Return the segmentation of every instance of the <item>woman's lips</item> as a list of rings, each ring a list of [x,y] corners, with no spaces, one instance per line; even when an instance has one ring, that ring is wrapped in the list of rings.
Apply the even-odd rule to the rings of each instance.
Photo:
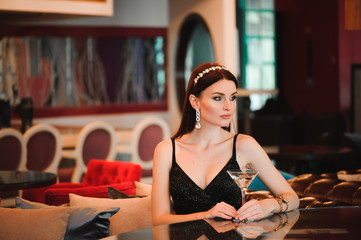
[[[225,114],[227,115],[221,115],[221,118],[226,119],[228,119],[232,116],[229,114]]]

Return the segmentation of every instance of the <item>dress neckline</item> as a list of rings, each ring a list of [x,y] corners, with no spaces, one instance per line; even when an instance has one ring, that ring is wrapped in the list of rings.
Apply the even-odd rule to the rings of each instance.
[[[236,155],[236,141],[238,134],[236,134],[233,139],[232,155],[222,168],[216,175],[207,185],[203,190],[179,165],[176,160],[175,155],[175,140],[176,139],[172,138],[173,152],[173,157],[172,164],[175,164],[181,171],[186,177],[186,178],[190,180],[190,182],[194,185],[199,189],[205,192],[219,176],[225,169]],[[238,166],[238,163],[237,164]]]
[[[174,162],[176,165],[181,171],[190,181],[194,185],[199,189],[203,191],[206,191],[219,176],[224,170],[232,159],[233,157],[232,155],[231,157],[223,167],[217,174],[208,184],[203,190],[190,176],[189,178],[189,176],[178,164],[175,160]]]

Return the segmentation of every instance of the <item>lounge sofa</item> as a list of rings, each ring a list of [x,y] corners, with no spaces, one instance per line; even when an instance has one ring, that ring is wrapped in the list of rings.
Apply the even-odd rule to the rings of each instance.
[[[141,165],[127,162],[93,159],[88,163],[88,168],[82,183],[59,183],[46,187],[35,189],[24,190],[21,198],[16,198],[16,209],[0,208],[0,239],[97,239],[121,233],[151,226],[151,211],[150,203],[151,185],[140,183],[141,173]],[[142,198],[112,199],[108,198],[108,187],[120,192],[127,196],[142,196]]]
[[[290,185],[296,192],[300,199],[300,204],[299,208],[335,207],[340,206],[361,206],[361,169],[353,171],[340,171],[336,173],[312,174],[304,174],[286,179]],[[252,189],[252,185],[250,186],[250,190],[247,194],[247,199],[261,199],[273,197],[265,186],[259,184]]]
[[[59,239],[97,239],[138,229],[152,227],[151,214],[151,185],[138,182],[133,182],[133,195],[118,199],[95,197],[87,197],[69,193],[70,203],[62,206],[53,206],[31,201],[18,197],[16,200],[16,208],[0,208],[0,239],[32,239],[41,240],[50,239],[54,240]]]
[[[314,174],[305,174],[297,176],[295,178],[288,180],[289,183],[298,195],[300,198],[300,208],[328,207],[339,206],[350,206],[354,205],[361,206],[361,169],[354,171],[340,171],[336,173]]]

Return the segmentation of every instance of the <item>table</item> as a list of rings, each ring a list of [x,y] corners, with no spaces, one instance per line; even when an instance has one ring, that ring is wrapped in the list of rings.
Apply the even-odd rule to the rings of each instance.
[[[348,148],[333,148],[324,146],[312,145],[285,145],[281,146],[275,151],[268,152],[269,157],[276,162],[276,167],[281,170],[297,175],[305,173],[314,173],[318,174],[328,172],[334,172],[338,170],[345,170],[347,167],[346,162],[352,160],[354,155],[352,149]],[[337,167],[341,167],[343,169],[337,169]],[[342,164],[344,164],[344,169],[342,165]]]
[[[165,225],[156,226],[152,228],[141,229],[130,232],[104,238],[106,240],[130,240],[139,239],[146,240],[150,239],[159,240],[187,240],[206,239],[210,240],[215,239],[229,240],[244,239],[303,239],[301,240],[314,239],[321,240],[325,239],[329,240],[338,239],[361,239],[361,207],[356,206],[352,207],[344,207],[324,208],[304,209],[296,210],[278,215],[274,215],[269,218],[260,221],[247,223],[242,223],[238,226],[230,221],[220,220],[201,220]]]
[[[33,171],[0,171],[0,191],[11,191],[25,189],[42,187],[51,185],[57,183],[57,175],[53,173]]]

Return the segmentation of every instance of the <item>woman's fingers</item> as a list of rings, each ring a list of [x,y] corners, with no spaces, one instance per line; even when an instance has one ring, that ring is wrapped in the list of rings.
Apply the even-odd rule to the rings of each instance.
[[[222,212],[219,212],[216,217],[218,217],[226,219],[232,219],[232,215],[227,214]]]
[[[215,207],[219,215],[217,216],[220,217],[228,219],[232,219],[231,218],[236,216],[237,212],[234,207],[224,202],[220,202],[222,203],[218,203]]]
[[[217,203],[213,208],[208,211],[207,217],[211,218],[218,217],[226,219],[231,219],[237,215],[237,211],[234,208],[234,207],[224,202],[219,202],[221,203]]]
[[[243,206],[238,210],[236,218],[242,220],[253,220],[260,219],[268,215],[269,214],[265,212],[260,201],[254,200],[250,200]]]
[[[236,210],[234,207],[224,202],[219,203],[220,206],[226,210],[224,211],[226,211],[232,214],[233,215],[234,213],[235,215],[237,211]]]
[[[237,212],[240,216],[241,215],[247,213],[248,213],[248,212],[253,210],[257,204],[258,201],[253,199],[254,200],[251,200],[245,203]]]

